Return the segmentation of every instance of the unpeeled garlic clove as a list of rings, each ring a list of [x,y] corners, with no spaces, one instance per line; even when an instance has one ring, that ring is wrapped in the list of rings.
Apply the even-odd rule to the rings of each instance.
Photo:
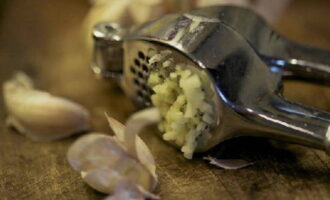
[[[21,72],[18,72],[14,77],[3,84],[3,92],[5,105],[8,112],[7,124],[16,128],[19,132],[36,141],[50,141],[70,136],[75,133],[86,131],[90,128],[90,123],[89,112],[81,106],[69,100],[59,97],[54,96],[46,92],[34,89],[33,82],[28,76]]]
[[[70,165],[76,170],[81,172],[82,177],[86,183],[98,191],[109,194],[114,194],[118,182],[125,178],[142,187],[147,191],[150,191],[154,189],[156,182],[155,178],[146,166],[145,166],[135,158],[129,155],[126,151],[124,147],[122,147],[114,137],[96,133],[83,136],[76,141],[70,148],[67,155]]]
[[[132,182],[128,179],[123,178],[122,180],[118,182],[116,186],[115,191],[112,195],[108,196],[105,200],[144,200],[145,198],[152,199],[160,199],[159,196],[157,196],[153,194],[148,192],[149,191],[144,191],[144,189],[138,186]]]
[[[109,123],[116,136],[109,136],[98,133],[89,134],[80,138],[70,147],[67,155],[69,163],[73,168],[81,173],[82,177],[87,184],[99,191],[105,193],[112,194],[111,199],[129,199],[127,195],[133,198],[131,199],[158,198],[151,193],[155,188],[157,181],[155,162],[153,157],[150,151],[138,134],[142,129],[146,125],[158,122],[160,119],[159,111],[155,108],[151,108],[139,112],[131,116],[125,126],[113,118],[107,116]]]

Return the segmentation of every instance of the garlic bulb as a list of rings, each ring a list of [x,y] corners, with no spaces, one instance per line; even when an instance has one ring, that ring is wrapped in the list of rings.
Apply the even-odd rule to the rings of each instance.
[[[21,133],[33,140],[38,141],[50,141],[66,137],[78,132],[82,132],[89,129],[89,115],[86,109],[71,101],[60,97],[56,97],[46,92],[34,89],[33,82],[28,76],[21,72],[19,72],[10,80],[6,81],[3,85],[3,90],[4,100],[8,113],[7,124],[17,129]]]
[[[143,127],[149,124],[158,122],[160,118],[157,108],[151,108],[137,113],[130,117],[125,126],[113,118],[107,117],[110,125],[116,136],[109,136],[98,133],[89,134],[80,138],[70,147],[67,155],[69,163],[75,170],[80,172],[85,182],[92,187],[97,190],[104,193],[113,194],[109,199],[120,199],[119,197],[123,195],[122,199],[129,199],[128,196],[133,199],[141,199],[136,196],[143,198],[157,197],[148,192],[154,190],[157,183],[157,178],[155,170],[155,162],[149,149],[139,136],[137,135]]]

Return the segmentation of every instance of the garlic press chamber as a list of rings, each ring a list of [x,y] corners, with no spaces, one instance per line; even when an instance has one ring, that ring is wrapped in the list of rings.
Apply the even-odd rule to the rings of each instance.
[[[250,9],[232,6],[212,6],[181,14],[170,14],[133,28],[123,28],[120,24],[112,23],[101,23],[95,26],[93,33],[95,47],[92,68],[96,75],[105,78],[116,78],[120,81],[127,96],[139,107],[151,106],[150,97],[154,94],[147,81],[151,72],[156,67],[157,59],[151,62],[151,56],[158,52],[170,52],[172,61],[179,63],[187,63],[185,67],[202,76],[207,89],[213,92],[211,100],[214,112],[214,122],[209,130],[210,137],[202,144],[198,144],[196,151],[204,151],[227,139],[242,136],[250,136],[265,137],[303,145],[330,152],[330,113],[289,101],[281,95],[282,80],[286,78],[292,78],[328,84],[330,80],[330,51],[324,50],[296,43],[282,36],[276,32],[259,16]]]

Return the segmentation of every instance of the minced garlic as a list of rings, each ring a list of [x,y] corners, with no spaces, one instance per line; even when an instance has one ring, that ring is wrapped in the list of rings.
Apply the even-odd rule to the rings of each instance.
[[[183,63],[175,63],[168,53],[159,52],[161,53],[155,55],[149,60],[158,60],[154,64],[156,65],[149,77],[148,82],[155,93],[151,96],[152,103],[159,109],[163,119],[159,126],[160,131],[163,132],[163,138],[164,140],[173,142],[180,147],[186,158],[191,159],[196,147],[204,142],[210,137],[209,130],[211,126],[215,123],[215,113],[213,109],[214,105],[212,103],[213,92],[211,92],[206,80],[192,70],[193,66]]]

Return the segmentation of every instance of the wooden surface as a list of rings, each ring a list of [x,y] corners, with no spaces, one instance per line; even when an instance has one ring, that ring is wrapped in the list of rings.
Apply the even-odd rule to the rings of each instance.
[[[23,70],[33,77],[39,87],[79,102],[90,110],[93,120],[94,130],[111,133],[102,114],[107,111],[123,122],[134,111],[134,107],[114,83],[95,80],[88,66],[89,57],[84,45],[81,24],[88,7],[82,0],[0,0],[0,82],[6,81],[15,70]],[[192,161],[185,160],[179,152],[162,142],[155,134],[156,129],[152,127],[147,129],[143,135],[155,156],[160,181],[156,192],[165,200],[202,199],[214,200],[277,199],[316,199],[321,200],[330,199],[330,158],[318,151],[292,145],[280,148],[263,139],[243,138],[227,142],[211,152],[224,158],[244,158],[255,162],[254,166],[234,171],[226,171],[210,166],[198,156]],[[51,143],[35,143],[12,130],[7,129],[4,124],[5,114],[2,97],[0,100],[0,200],[40,199],[73,200],[95,200],[102,199],[104,195],[96,192],[83,183],[78,173],[70,168],[66,159],[66,151],[77,136]],[[330,48],[330,2],[326,0],[320,1],[298,0],[293,2],[278,24],[277,29],[286,35],[299,41]],[[285,96],[300,102],[330,111],[330,93],[329,88],[297,83],[286,83],[285,88]]]

